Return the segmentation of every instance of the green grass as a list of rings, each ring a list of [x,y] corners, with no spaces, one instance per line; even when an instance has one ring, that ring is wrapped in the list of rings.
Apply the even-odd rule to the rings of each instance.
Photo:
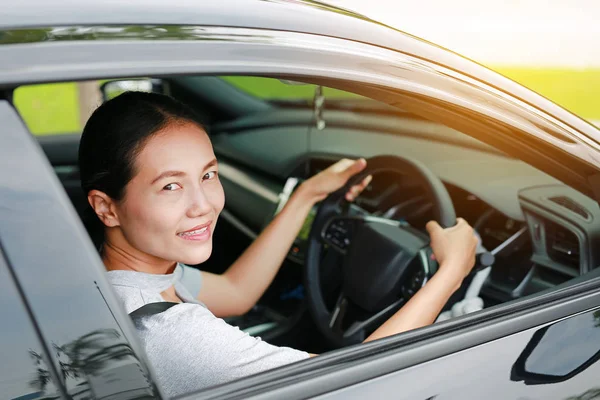
[[[600,120],[600,69],[583,69],[579,70],[569,69],[538,69],[516,68],[495,68],[495,70],[512,79],[526,86],[562,106],[568,110],[584,118],[591,120]]]
[[[516,67],[499,67],[495,70],[539,93],[576,114],[593,121],[600,121],[600,69],[540,69]],[[15,91],[15,103],[31,132],[37,135],[66,132],[79,132],[82,128],[79,118],[78,93],[76,83],[62,83],[27,86],[19,88]],[[302,98],[309,100],[314,96],[314,85],[287,85],[275,79],[252,77],[226,77],[225,79],[250,94],[263,98],[297,99]],[[325,96],[331,98],[344,98],[357,96],[340,90],[325,88]]]
[[[314,95],[315,85],[310,84],[296,85],[284,83],[277,79],[257,77],[235,76],[225,76],[224,79],[245,92],[257,97],[267,99],[295,99],[302,98],[312,100]],[[323,92],[326,98],[359,98],[363,96],[331,88],[324,88]]]
[[[79,111],[77,87],[75,83],[61,83],[57,84],[45,84],[20,87],[14,92],[14,102],[31,132],[37,135],[59,133],[80,132],[82,128],[79,118]]]

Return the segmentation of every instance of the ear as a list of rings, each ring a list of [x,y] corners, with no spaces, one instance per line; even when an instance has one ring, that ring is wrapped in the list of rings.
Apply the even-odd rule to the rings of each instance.
[[[91,190],[88,194],[88,202],[94,210],[96,214],[105,226],[110,227],[115,227],[120,225],[115,202],[112,198],[103,192],[96,190]]]

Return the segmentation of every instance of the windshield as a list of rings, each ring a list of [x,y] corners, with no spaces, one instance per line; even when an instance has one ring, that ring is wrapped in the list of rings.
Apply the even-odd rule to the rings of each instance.
[[[245,76],[223,76],[222,79],[249,95],[269,101],[302,100],[312,101],[315,91],[316,85],[289,81],[284,81],[272,78]],[[323,86],[323,94],[329,99],[360,99],[371,100],[364,97],[348,92]]]
[[[222,76],[221,79],[238,89],[246,94],[281,107],[312,107],[317,85],[271,78],[247,76]],[[396,108],[360,95],[345,91],[324,86],[322,88],[328,109],[355,109],[359,108],[363,111],[382,112],[390,112],[397,113],[401,111]]]

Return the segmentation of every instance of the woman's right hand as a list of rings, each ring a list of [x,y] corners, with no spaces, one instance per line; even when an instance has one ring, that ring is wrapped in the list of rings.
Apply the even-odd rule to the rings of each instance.
[[[471,271],[475,263],[476,249],[478,242],[473,229],[463,218],[457,218],[457,224],[452,227],[444,229],[435,221],[431,221],[427,223],[426,227],[431,239],[431,245],[434,255],[440,266],[439,274],[442,270],[444,274],[449,274],[449,279],[455,279],[459,287],[462,281]]]
[[[459,289],[463,281],[475,264],[475,254],[478,241],[474,234],[474,231],[463,218],[458,218],[455,226],[445,229],[441,228],[437,222],[431,221],[426,226],[431,238],[431,246],[435,256],[441,267],[428,282],[398,311],[389,319],[369,336],[365,341],[369,341],[428,325],[433,323],[454,292]]]

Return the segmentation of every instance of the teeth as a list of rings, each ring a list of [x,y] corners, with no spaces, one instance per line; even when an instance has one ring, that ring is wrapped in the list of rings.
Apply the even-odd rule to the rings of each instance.
[[[190,236],[200,234],[204,232],[209,228],[207,227],[205,227],[200,229],[188,232],[179,233],[178,235],[181,236]]]

